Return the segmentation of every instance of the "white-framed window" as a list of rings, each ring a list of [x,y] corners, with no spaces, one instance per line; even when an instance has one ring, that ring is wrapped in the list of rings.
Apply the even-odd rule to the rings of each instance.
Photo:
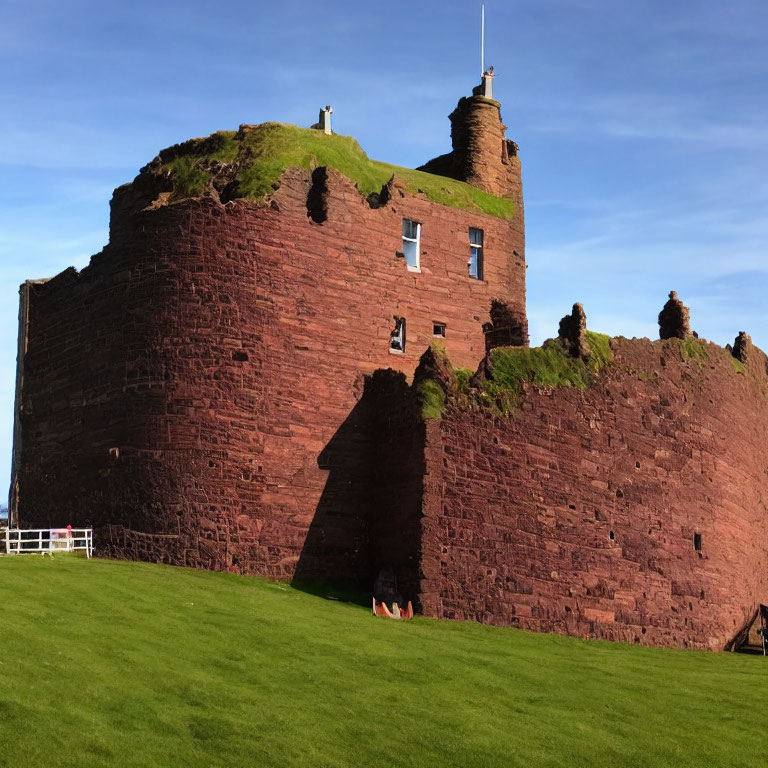
[[[468,263],[470,277],[479,280],[483,280],[483,229],[469,227],[469,233],[470,255]]]
[[[445,338],[446,334],[446,323],[433,322],[433,336],[439,338]]]
[[[405,258],[408,271],[420,272],[420,232],[421,224],[415,221],[408,219],[402,219],[402,248]]]
[[[405,352],[406,336],[406,322],[404,317],[394,316],[395,325],[390,337],[390,343],[389,352],[395,354],[402,354]]]

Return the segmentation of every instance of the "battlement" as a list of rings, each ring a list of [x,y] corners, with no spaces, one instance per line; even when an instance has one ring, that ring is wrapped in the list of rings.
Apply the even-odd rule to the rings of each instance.
[[[761,447],[768,436],[768,358],[740,332],[732,349],[678,333],[656,341],[606,337],[586,331],[582,345],[572,343],[580,337],[580,305],[561,323],[559,336],[537,349],[501,347],[490,351],[473,375],[456,369],[439,349],[425,354],[411,390],[426,423],[419,435],[425,473],[418,568],[420,611],[430,615],[636,643],[721,650],[732,645],[768,593],[765,519],[768,491]],[[660,315],[660,333],[670,331],[670,309]],[[687,324],[688,312],[674,295],[673,300]]]

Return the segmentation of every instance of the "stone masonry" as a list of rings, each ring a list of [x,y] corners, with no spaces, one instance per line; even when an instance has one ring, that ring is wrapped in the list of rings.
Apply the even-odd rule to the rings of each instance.
[[[265,203],[228,198],[215,189],[174,203],[148,186],[144,175],[114,192],[109,243],[84,269],[23,285],[11,511],[27,526],[93,525],[101,554],[296,580],[352,583],[370,590],[381,569],[396,576],[399,591],[427,616],[463,619],[645,644],[722,649],[761,603],[768,603],[768,481],[763,454],[768,435],[766,356],[741,333],[731,352],[691,338],[688,311],[673,292],[659,318],[662,341],[612,339],[613,360],[584,391],[569,387],[538,389],[526,383],[517,409],[505,415],[470,398],[490,372],[492,349],[507,345],[527,355],[523,203],[518,146],[506,139],[498,102],[478,94],[461,99],[451,116],[453,151],[422,166],[424,171],[464,181],[516,204],[511,220],[437,204],[393,178],[380,195],[365,197],[348,178],[332,168],[288,168]],[[577,365],[590,358],[583,308],[577,303],[561,323],[559,339]],[[403,218],[420,223],[420,271],[408,270],[402,251]],[[424,418],[418,389],[433,383],[446,403],[441,418]],[[469,229],[482,229],[482,280],[468,275]],[[392,349],[391,339],[403,330],[404,349]]]
[[[383,448],[366,394],[366,377],[388,367],[411,377],[438,324],[444,326],[444,346],[454,363],[473,367],[485,351],[484,326],[493,300],[501,301],[525,333],[525,272],[522,209],[510,220],[435,204],[392,181],[385,204],[372,205],[345,176],[330,168],[323,170],[321,201],[314,200],[318,173],[289,167],[267,204],[235,200],[224,204],[213,194],[168,205],[150,204],[142,177],[114,192],[109,245],[79,273],[72,268],[46,283],[30,286],[28,345],[17,438],[20,447],[15,476],[20,517],[28,525],[93,524],[100,547],[112,555],[263,574],[273,578],[335,578],[368,582],[372,578],[367,530],[376,451]],[[408,271],[400,252],[404,217],[421,222],[421,272]],[[469,227],[484,231],[483,280],[468,276]],[[394,316],[407,320],[405,351],[389,352]],[[388,487],[393,476],[384,472],[380,481]]]
[[[518,626],[528,629],[655,645],[723,650],[768,595],[768,484],[763,447],[768,439],[768,378],[762,365],[743,373],[733,368],[729,352],[713,344],[702,345],[708,357],[688,358],[679,341],[611,340],[614,361],[585,392],[567,386],[544,392],[528,387],[521,408],[507,416],[455,406],[447,407],[442,419],[428,422],[425,440],[426,473],[423,505],[420,602],[425,615]]]

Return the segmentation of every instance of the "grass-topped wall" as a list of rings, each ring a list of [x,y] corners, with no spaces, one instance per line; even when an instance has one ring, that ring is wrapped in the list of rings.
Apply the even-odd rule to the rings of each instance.
[[[261,202],[271,194],[280,176],[288,167],[297,166],[311,170],[323,166],[332,167],[352,180],[364,195],[379,192],[394,174],[411,194],[421,193],[435,203],[470,211],[477,211],[507,219],[512,218],[515,212],[514,201],[496,197],[460,181],[369,159],[354,138],[278,123],[271,122],[253,126],[244,126],[238,131],[219,131],[206,138],[191,140],[165,150],[141,172],[156,175],[171,185],[169,201],[174,202],[203,194],[216,178],[226,177],[229,199],[238,198]]]
[[[587,337],[591,350],[591,357],[587,362],[571,356],[558,340],[549,340],[540,347],[500,347],[492,349],[480,369],[484,375],[472,377],[466,369],[453,369],[443,349],[432,347],[433,352],[437,354],[447,372],[442,375],[439,382],[434,378],[421,379],[414,387],[422,405],[422,417],[427,419],[440,417],[450,397],[464,405],[474,403],[489,405],[507,414],[520,405],[525,381],[541,388],[574,387],[584,391],[594,378],[612,359],[609,336],[588,330]]]
[[[481,382],[476,397],[507,413],[519,407],[523,393],[523,385],[527,382],[541,388],[570,387],[585,390],[598,372],[602,370],[612,359],[608,336],[591,331],[586,331],[591,353],[588,361],[572,357],[558,340],[548,340],[540,347],[501,347],[491,350],[489,357],[489,375]]]

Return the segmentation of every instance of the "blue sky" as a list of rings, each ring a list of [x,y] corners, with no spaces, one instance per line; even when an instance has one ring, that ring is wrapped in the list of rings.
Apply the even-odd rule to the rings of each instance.
[[[690,305],[694,329],[723,345],[744,329],[767,350],[768,215],[768,3],[764,0],[515,0],[487,0],[486,61],[499,73],[494,86],[510,136],[520,144],[526,202],[529,317],[534,344],[551,335],[574,301],[583,301],[591,328],[615,335],[656,337],[656,316],[672,288]],[[10,467],[18,285],[23,279],[52,276],[69,266],[81,267],[106,243],[111,189],[127,181],[162,148],[190,137],[272,119],[309,126],[324,103],[333,103],[336,132],[354,135],[372,158],[412,167],[450,148],[448,113],[479,79],[479,2],[454,0],[375,3],[286,0],[279,2],[146,2],[3,0],[0,58],[0,468]]]

